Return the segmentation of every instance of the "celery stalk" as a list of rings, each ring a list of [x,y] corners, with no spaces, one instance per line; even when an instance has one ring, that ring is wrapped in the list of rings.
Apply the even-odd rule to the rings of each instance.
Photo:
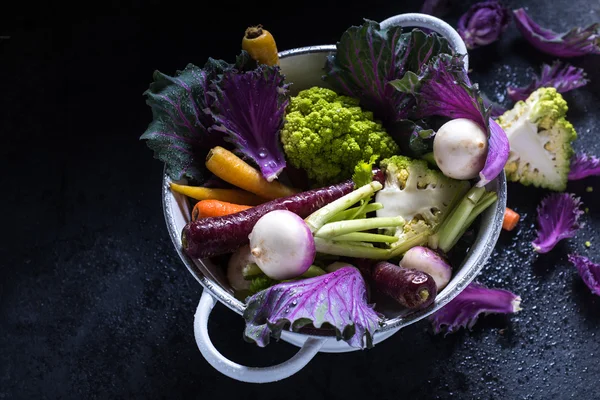
[[[351,218],[356,212],[360,210],[361,206],[357,206],[359,207],[354,207],[340,212],[336,214],[331,218],[330,218],[328,222],[332,222],[351,219]],[[365,206],[362,212],[364,214],[382,209],[384,206],[380,203],[370,203]]]
[[[326,238],[333,238],[337,236],[359,231],[382,228],[403,226],[405,222],[403,218],[399,216],[395,217],[378,217],[341,221],[331,222],[324,225],[313,234],[317,237]]]
[[[450,245],[450,248],[454,247],[458,241],[478,216],[490,206],[497,200],[497,194],[494,192],[487,192],[480,200],[469,215],[463,226],[459,232],[456,236],[454,240]]]
[[[357,189],[356,189],[319,209],[307,217],[305,221],[309,228],[313,233],[320,229],[324,225],[336,214],[347,209],[361,200],[370,196],[375,192],[381,189],[383,186],[379,181],[374,181]]]
[[[472,187],[465,195],[460,202],[451,213],[444,221],[436,234],[439,236],[439,248],[444,252],[448,252],[451,248],[457,236],[459,235],[471,213],[485,192],[485,188],[481,187]]]
[[[393,243],[398,241],[398,237],[394,236],[379,234],[360,232],[354,232],[345,234],[334,237],[333,240],[338,241],[353,241],[362,242],[385,243]]]
[[[315,237],[314,239],[317,252],[327,254],[343,256],[360,258],[377,259],[384,260],[389,258],[390,252],[389,250],[375,247],[365,246],[343,243],[337,243],[331,240]]]

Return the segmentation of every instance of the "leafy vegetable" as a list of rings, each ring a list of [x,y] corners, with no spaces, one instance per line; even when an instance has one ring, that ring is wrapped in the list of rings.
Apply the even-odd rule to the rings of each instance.
[[[586,77],[587,75],[583,69],[575,67],[569,64],[565,64],[557,59],[551,66],[547,64],[542,64],[542,69],[540,77],[535,76],[529,85],[521,87],[507,87],[508,96],[514,101],[525,100],[537,89],[543,87],[552,87],[556,88],[558,92],[563,93],[586,85],[589,81]]]
[[[480,179],[477,185],[482,186],[494,179],[501,173],[509,155],[509,143],[505,133],[501,127],[490,118],[490,109],[485,107],[477,84],[472,84],[465,70],[461,55],[451,56],[447,54],[440,54],[425,66],[419,75],[409,71],[402,79],[390,82],[398,91],[407,91],[415,96],[417,100],[417,104],[413,111],[411,118],[422,118],[434,115],[444,116],[450,118],[465,118],[473,120],[488,132],[488,152],[485,164],[480,174]]]
[[[569,261],[575,266],[579,274],[584,282],[593,293],[600,296],[600,264],[592,262],[589,258],[576,254],[569,254],[568,257]]]
[[[582,56],[588,54],[600,54],[600,23],[595,23],[585,27],[575,27],[566,32],[558,33],[546,28],[542,27],[533,21],[527,14],[523,8],[513,10],[517,27],[528,42],[538,50],[545,53],[564,58]]]
[[[280,283],[254,295],[247,300],[247,306],[243,315],[247,325],[243,334],[246,341],[255,343],[262,348],[269,344],[271,335],[278,340],[283,329],[295,331],[310,324],[316,328],[334,327],[337,340],[343,340],[353,347],[362,348],[372,348],[372,336],[379,325],[380,316],[367,302],[366,284],[360,272],[351,265],[327,274],[294,282]]]
[[[471,330],[477,321],[480,315],[486,315],[492,313],[512,314],[521,310],[521,297],[509,291],[501,289],[488,288],[481,284],[474,282],[466,287],[463,291],[447,304],[429,318],[432,323],[435,335],[445,331],[444,336],[457,331],[462,328]]]
[[[403,27],[397,26],[381,29],[377,22],[367,20],[360,26],[353,26],[346,30],[336,45],[336,52],[327,57],[324,80],[338,92],[359,99],[361,105],[374,113],[376,117],[388,123],[404,118],[407,108],[414,101],[405,93],[396,91],[386,83],[401,78],[408,71],[416,72],[435,55],[442,53],[452,53],[448,41],[437,33],[427,34],[418,29],[403,33]]]
[[[535,250],[539,253],[546,253],[553,249],[556,244],[561,240],[573,237],[578,229],[583,227],[583,223],[579,222],[579,218],[584,212],[580,209],[581,203],[580,199],[569,193],[553,193],[543,198],[537,209],[538,214],[537,219],[538,224],[537,237],[532,243]]]
[[[218,75],[232,66],[223,61],[210,58],[202,69],[189,63],[183,71],[177,71],[174,77],[157,71],[153,74],[154,81],[144,93],[147,97],[146,102],[152,109],[153,119],[140,139],[145,140],[149,148],[154,151],[154,157],[164,162],[168,173],[172,179],[178,180],[185,177],[200,183],[208,177],[204,164],[204,157],[214,145],[223,144],[221,135],[211,134],[208,130],[214,123],[212,116],[204,110],[211,108],[213,100],[208,94],[210,84]]]
[[[468,49],[473,49],[479,47],[488,45],[498,40],[507,28],[510,21],[510,11],[497,0],[490,0],[478,2],[472,5],[467,12],[462,15],[458,22],[458,33],[463,39]]]
[[[285,157],[279,141],[279,131],[283,125],[285,110],[289,101],[288,90],[290,84],[284,83],[284,77],[280,72],[279,68],[261,64],[251,71],[242,72],[232,70],[224,71],[222,78],[213,86],[216,92],[213,116],[216,124],[210,129],[226,134],[226,140],[234,144],[244,155],[249,157],[257,164],[266,180],[270,182],[277,178],[286,165]]]
[[[301,91],[291,99],[285,119],[285,124],[281,132],[281,142],[291,165],[305,170],[309,178],[318,184],[337,182],[351,177],[358,162],[370,160],[374,155],[376,160],[390,156],[398,151],[398,146],[380,123],[373,119],[373,113],[359,107],[357,99],[339,95],[328,88],[312,87]]]
[[[591,156],[584,153],[580,153],[575,155],[571,160],[570,166],[570,170],[568,176],[568,180],[578,180],[583,179],[590,176],[600,176],[600,159],[595,156]]]

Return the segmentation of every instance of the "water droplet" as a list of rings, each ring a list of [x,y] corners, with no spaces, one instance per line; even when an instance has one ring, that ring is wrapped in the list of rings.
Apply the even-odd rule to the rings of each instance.
[[[297,301],[295,300],[293,300],[292,303],[293,306],[296,306],[297,305]]]
[[[259,157],[262,158],[266,158],[267,154],[266,148],[260,148],[258,154]]]

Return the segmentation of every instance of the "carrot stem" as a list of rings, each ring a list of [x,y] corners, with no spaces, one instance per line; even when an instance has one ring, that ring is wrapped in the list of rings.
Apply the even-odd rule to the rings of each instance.
[[[236,204],[242,204],[255,206],[266,202],[266,200],[252,193],[238,189],[232,189],[210,188],[195,186],[182,185],[171,182],[170,187],[171,190],[197,200],[204,200],[211,199],[229,202]]]
[[[206,160],[206,167],[214,174],[225,181],[240,188],[266,199],[272,200],[283,197],[287,197],[299,193],[299,190],[294,189],[287,186],[276,180],[269,182],[258,170],[247,163],[232,152],[220,146],[216,146],[209,151]]]
[[[242,49],[246,51],[251,57],[259,63],[271,66],[279,65],[279,56],[275,40],[271,33],[262,27],[262,25],[257,25],[246,29],[242,42]]]

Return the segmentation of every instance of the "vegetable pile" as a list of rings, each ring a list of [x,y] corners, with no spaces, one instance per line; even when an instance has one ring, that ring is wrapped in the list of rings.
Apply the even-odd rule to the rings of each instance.
[[[532,243],[537,252],[549,252],[561,239],[570,238],[580,226],[580,199],[564,192],[568,181],[600,174],[600,160],[580,153],[576,158],[571,144],[578,136],[566,116],[568,106],[561,94],[587,84],[584,71],[557,63],[543,67],[542,75],[526,87],[508,89],[516,105],[497,114],[464,69],[463,54],[455,54],[444,37],[434,32],[396,27],[382,29],[378,23],[366,19],[362,25],[347,28],[323,64],[323,86],[301,88],[293,97],[280,63],[274,36],[260,25],[247,28],[234,63],[210,58],[202,68],[191,64],[171,77],[157,71],[146,95],[154,117],[141,138],[165,165],[172,191],[188,198],[191,218],[180,233],[184,253],[193,258],[227,257],[225,274],[236,297],[246,303],[244,339],[264,347],[284,330],[326,329],[353,347],[370,348],[374,333],[386,318],[373,302],[383,295],[405,313],[430,307],[450,282],[476,235],[479,217],[496,203],[498,195],[486,185],[504,171],[510,181],[554,191],[539,207],[539,237]],[[474,283],[432,318],[435,333],[472,327],[481,313],[512,313],[520,310],[520,296]],[[496,42],[510,22],[510,13],[493,0],[475,6],[461,20],[459,29],[470,49]],[[530,34],[530,42],[546,49],[571,55],[575,50],[566,50],[582,30],[562,34],[562,48],[549,33],[515,10],[515,16]],[[598,265],[575,254],[569,258],[598,291]],[[506,208],[503,229],[513,231],[521,219],[516,211]],[[578,46],[579,51],[594,52],[593,48]]]

